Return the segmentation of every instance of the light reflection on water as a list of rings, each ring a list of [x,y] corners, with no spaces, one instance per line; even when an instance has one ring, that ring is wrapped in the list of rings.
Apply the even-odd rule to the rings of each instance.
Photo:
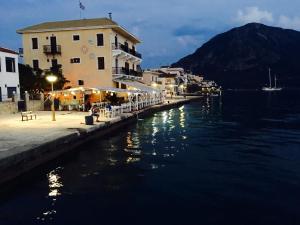
[[[199,102],[158,113],[118,132],[81,147],[83,151],[79,152],[66,163],[58,162],[59,166],[51,167],[44,177],[29,186],[29,190],[15,196],[0,208],[0,224],[27,224],[102,224],[109,225],[130,223],[134,225],[147,224],[219,224],[244,225],[261,224],[284,225],[300,224],[298,209],[300,169],[299,139],[300,109],[299,101],[289,102],[285,96],[280,99],[274,98],[269,105],[259,94],[255,96],[230,96],[222,103],[223,99],[206,98]],[[20,221],[12,216],[17,210]],[[3,218],[10,218],[10,223],[3,223]],[[29,209],[25,207],[29,201],[33,207]]]
[[[57,201],[59,200],[59,196],[63,195],[62,194],[61,189],[62,189],[64,185],[63,186],[62,180],[60,174],[63,170],[63,168],[59,167],[54,170],[48,173],[47,176],[49,185],[48,186],[49,188],[48,197],[47,197],[50,201],[50,208],[44,210],[41,215],[36,218],[39,221],[47,221],[47,220],[51,221],[53,220],[56,213],[57,213],[56,208]]]

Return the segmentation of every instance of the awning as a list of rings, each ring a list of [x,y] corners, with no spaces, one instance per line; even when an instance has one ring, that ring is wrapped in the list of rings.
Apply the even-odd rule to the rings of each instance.
[[[98,89],[96,88],[80,87],[76,87],[74,88],[67,89],[61,90],[56,90],[52,92],[55,93],[59,93],[63,94],[70,93],[92,93],[96,91],[98,91]],[[50,93],[52,93],[51,91]]]
[[[155,93],[160,91],[156,89],[146,85],[137,81],[126,80],[116,79],[114,81],[128,86],[144,92],[151,93],[155,92]]]
[[[136,90],[130,90],[117,88],[111,87],[98,87],[94,88],[82,87],[74,87],[76,88],[72,88],[63,90],[57,90],[53,91],[53,93],[58,94],[64,94],[73,93],[71,94],[81,93],[90,94],[99,92],[104,91],[120,93],[128,93],[132,94],[139,93],[142,91]],[[52,93],[51,91],[50,93]]]
[[[138,91],[124,89],[109,87],[97,87],[97,90],[102,91],[106,91],[120,93],[129,93],[133,94],[134,93],[138,93]]]

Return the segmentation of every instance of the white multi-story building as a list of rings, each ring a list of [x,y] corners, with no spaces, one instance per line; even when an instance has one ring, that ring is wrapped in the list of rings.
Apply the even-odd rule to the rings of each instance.
[[[11,99],[15,93],[19,95],[20,93],[19,75],[18,66],[18,53],[15,52],[9,49],[4,48],[0,47],[0,101],[5,101]]]

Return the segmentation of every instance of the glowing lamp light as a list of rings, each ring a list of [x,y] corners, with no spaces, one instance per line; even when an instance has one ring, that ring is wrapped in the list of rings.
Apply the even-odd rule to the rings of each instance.
[[[154,87],[157,87],[157,83],[152,83],[153,88]]]
[[[57,76],[53,75],[48,75],[46,78],[47,81],[51,83],[55,83],[57,80],[58,79]]]

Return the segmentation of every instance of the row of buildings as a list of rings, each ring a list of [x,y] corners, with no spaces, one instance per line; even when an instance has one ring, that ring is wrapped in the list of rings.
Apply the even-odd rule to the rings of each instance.
[[[97,19],[86,19],[55,22],[48,22],[30,26],[19,30],[16,32],[22,35],[23,47],[20,52],[24,64],[29,65],[35,70],[52,71],[53,73],[61,71],[68,81],[69,79],[68,88],[96,88],[103,90],[142,90],[150,92],[158,92],[162,95],[167,96],[172,96],[186,91],[187,84],[193,80],[195,82],[201,82],[203,78],[185,73],[183,69],[177,68],[162,68],[142,71],[141,67],[142,59],[142,55],[138,52],[137,47],[141,42],[137,37],[118,24],[110,18],[101,18]],[[0,85],[0,96],[7,96],[1,98],[11,98],[13,93],[20,93],[20,86],[18,76],[18,53],[7,49],[0,48],[0,70],[1,74]]]

